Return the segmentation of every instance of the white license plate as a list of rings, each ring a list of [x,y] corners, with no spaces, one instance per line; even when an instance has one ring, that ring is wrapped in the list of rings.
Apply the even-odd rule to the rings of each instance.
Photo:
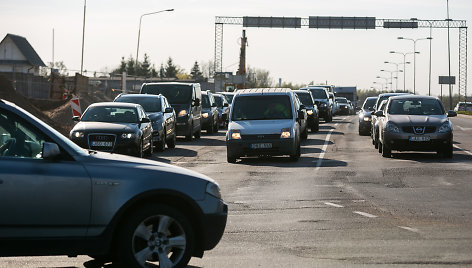
[[[255,149],[265,149],[272,148],[272,143],[255,143],[257,144],[252,144],[251,143],[250,148]]]
[[[97,141],[92,141],[91,144],[91,146],[98,147],[111,147],[113,146],[113,142]]]
[[[410,136],[409,139],[409,141],[416,142],[423,142],[430,141],[430,136]]]

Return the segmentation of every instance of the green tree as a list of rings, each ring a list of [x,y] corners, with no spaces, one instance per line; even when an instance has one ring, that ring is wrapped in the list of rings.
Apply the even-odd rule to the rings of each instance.
[[[151,72],[150,64],[149,60],[149,56],[145,53],[143,62],[139,62],[138,60],[138,70],[137,75],[140,76],[145,77],[149,77]]]
[[[167,63],[167,64],[165,67],[165,78],[177,78],[178,70],[177,66],[175,66],[171,57],[169,57]]]
[[[202,81],[203,79],[203,74],[200,69],[200,67],[197,61],[195,61],[194,65],[191,70],[190,74],[192,79],[193,79],[197,81]]]
[[[135,60],[131,57],[133,56],[130,56],[127,61],[126,64],[126,71],[128,75],[135,75],[136,72],[135,67]]]

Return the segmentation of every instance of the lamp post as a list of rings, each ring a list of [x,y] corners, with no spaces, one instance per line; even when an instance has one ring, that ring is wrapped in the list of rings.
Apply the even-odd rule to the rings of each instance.
[[[398,54],[403,55],[404,63],[403,61],[405,71],[404,72],[404,82],[403,91],[406,92],[406,63],[407,65],[406,59],[406,55],[411,54],[419,54],[419,52],[408,52],[406,53],[394,51],[390,51],[390,53],[394,54]]]
[[[174,9],[165,9],[167,10],[162,10],[154,12],[148,13],[146,13],[140,16],[138,33],[137,46],[136,58],[135,65],[135,80],[134,87],[136,87],[136,81],[138,66],[138,58],[140,38],[140,34],[142,18],[145,16],[149,15],[158,14],[158,13],[174,11]]]
[[[384,79],[385,81],[385,91],[387,91],[389,82],[388,83],[388,78],[379,76],[375,77],[378,79]]]
[[[430,40],[433,38],[431,37],[415,39],[400,37],[399,37],[396,39],[402,40],[406,40],[413,41],[414,45],[414,70],[413,87],[413,94],[416,94],[416,53],[416,42],[422,40]]]
[[[449,79],[450,81],[451,73],[451,63],[450,44],[450,22],[451,20],[449,16],[449,0],[447,0],[447,23],[448,41],[448,71]],[[452,110],[453,109],[452,104],[452,85],[453,84],[449,83],[449,100],[450,110]],[[459,88],[459,101],[460,99],[460,86]]]
[[[82,45],[81,62],[81,66],[80,73],[82,76],[83,70],[83,64],[84,48],[84,44],[85,28],[85,24],[86,8],[86,0],[84,0],[84,8],[83,25],[83,30],[82,41]]]
[[[410,62],[400,63],[390,62],[388,61],[384,61],[385,64],[394,64],[396,67],[396,77],[397,75],[396,84],[396,90],[398,90],[398,73],[400,72],[404,72],[403,70],[399,70],[399,65],[403,64],[406,65],[406,64],[410,64]],[[404,66],[404,70],[406,67]]]

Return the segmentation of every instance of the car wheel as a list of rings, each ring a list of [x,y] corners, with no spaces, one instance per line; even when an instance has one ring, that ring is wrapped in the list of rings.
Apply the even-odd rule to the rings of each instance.
[[[161,152],[165,150],[165,148],[166,142],[165,144],[166,138],[166,134],[165,136],[166,130],[164,129],[162,138],[161,139],[158,144],[157,149],[157,151]]]
[[[169,140],[167,140],[167,147],[170,148],[175,148],[176,144],[176,137],[175,133],[171,136],[173,137]]]
[[[187,141],[191,141],[193,136],[193,125],[191,125],[189,131],[185,137],[185,138]]]
[[[300,143],[298,143],[297,148],[296,148],[294,153],[290,155],[290,159],[293,161],[298,161],[300,157],[301,153]]]
[[[306,140],[308,136],[308,130],[306,127],[305,130],[302,132],[301,137],[303,140]]]
[[[382,153],[383,147],[382,149],[382,144],[379,140],[376,144],[376,148],[377,148],[379,153]]]
[[[145,151],[146,156],[152,156],[154,151],[153,152],[154,144],[153,146],[152,136],[149,141],[149,147],[146,151],[146,153]]]
[[[229,153],[227,153],[227,162],[230,163],[236,163],[237,157],[234,156]]]
[[[381,143],[381,147],[379,145],[379,148],[381,148],[382,152],[381,152],[383,157],[391,157],[391,148],[387,145],[385,143]]]
[[[121,263],[125,267],[141,268],[153,266],[179,268],[186,267],[191,257],[194,248],[195,240],[193,230],[186,216],[174,208],[165,205],[157,204],[150,204],[137,210],[127,217],[119,233],[117,248],[117,255]]]
[[[207,130],[206,128],[206,133],[208,134],[212,134],[214,130],[214,125],[213,127],[214,122],[212,119],[210,125],[209,123]]]
[[[144,154],[143,153],[143,143],[144,143],[142,139],[141,140],[141,141],[137,149],[136,156],[140,158],[143,158]]]
[[[373,143],[376,149],[382,150],[378,148],[380,148],[379,143],[379,139],[377,135],[376,135],[374,139],[373,138]]]
[[[201,137],[201,128],[196,132],[195,131],[194,136],[197,140],[198,139]]]

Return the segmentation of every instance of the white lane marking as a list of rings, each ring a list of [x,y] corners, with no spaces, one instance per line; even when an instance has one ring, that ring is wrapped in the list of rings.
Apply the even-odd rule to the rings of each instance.
[[[329,202],[325,202],[324,204],[338,208],[344,208],[344,206]]]
[[[419,230],[418,229],[404,226],[396,226],[398,227],[405,230],[417,233],[419,233]]]
[[[353,211],[353,213],[366,217],[371,218],[378,218],[376,217],[378,216],[374,215],[364,212],[357,211]]]
[[[457,127],[461,129],[463,131],[467,131],[472,130],[472,128],[466,128],[456,125],[454,126]]]
[[[468,150],[463,149],[456,145],[453,145],[453,146],[461,151],[465,152],[467,154],[472,155],[472,152],[466,151]]]
[[[334,129],[331,129],[327,135],[323,146],[322,148],[322,152],[321,152],[317,161],[317,162],[316,166],[315,171],[319,170],[325,154],[326,150],[328,146],[329,140],[330,142],[330,137]],[[333,126],[338,126],[338,123],[337,123]]]

